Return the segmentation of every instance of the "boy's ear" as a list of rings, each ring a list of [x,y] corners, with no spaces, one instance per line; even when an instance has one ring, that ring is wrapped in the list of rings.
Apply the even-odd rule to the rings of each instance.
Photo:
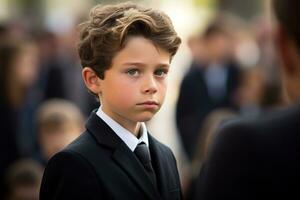
[[[101,86],[100,82],[101,82],[99,77],[98,77],[96,73],[92,68],[88,67],[84,67],[82,70],[82,77],[86,86],[89,90],[95,94],[99,94],[101,91]]]

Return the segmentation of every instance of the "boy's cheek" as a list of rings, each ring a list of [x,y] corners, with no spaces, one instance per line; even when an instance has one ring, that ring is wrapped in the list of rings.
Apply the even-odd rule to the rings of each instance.
[[[159,93],[164,99],[165,94],[166,96],[167,89],[167,85],[166,85],[162,87],[161,87],[158,92],[159,92]]]

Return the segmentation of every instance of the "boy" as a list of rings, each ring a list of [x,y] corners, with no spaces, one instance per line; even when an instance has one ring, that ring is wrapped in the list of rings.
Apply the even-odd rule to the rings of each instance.
[[[89,20],[81,25],[81,31],[79,47],[79,55],[83,66],[82,75],[87,88],[100,99],[101,106],[96,112],[92,112],[86,124],[86,131],[63,151],[55,155],[49,162],[46,168],[41,186],[40,199],[134,199],[181,199],[181,192],[179,178],[175,159],[170,149],[156,140],[148,133],[144,122],[150,120],[162,105],[166,90],[166,78],[172,58],[176,53],[181,41],[177,35],[169,18],[163,13],[157,10],[149,9],[130,3],[122,3],[117,5],[97,6],[91,11]]]

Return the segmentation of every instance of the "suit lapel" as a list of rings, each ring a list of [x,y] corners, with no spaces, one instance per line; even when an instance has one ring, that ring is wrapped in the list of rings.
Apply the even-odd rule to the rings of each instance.
[[[127,172],[127,173],[137,184],[151,199],[160,199],[157,189],[154,186],[147,175],[143,167],[139,162],[132,152],[131,152],[129,148],[121,147],[117,149],[116,150],[113,155],[114,160],[120,165],[123,170]]]
[[[168,163],[165,163],[164,165],[162,157],[164,156],[164,152],[161,150],[157,144],[157,141],[149,134],[148,133],[150,152],[151,152],[152,164],[154,169],[156,173],[157,178],[157,182],[160,194],[166,199],[166,196],[168,193],[167,183],[166,182],[169,178],[167,175],[165,167],[162,166],[168,166]]]
[[[140,188],[150,199],[161,199],[159,195],[157,190],[150,180],[145,171],[145,170],[133,153],[119,137],[115,133],[106,123],[93,112],[87,122],[86,125],[87,130],[94,136],[98,143],[109,148],[113,150],[112,158],[121,169],[125,171],[128,175]]]

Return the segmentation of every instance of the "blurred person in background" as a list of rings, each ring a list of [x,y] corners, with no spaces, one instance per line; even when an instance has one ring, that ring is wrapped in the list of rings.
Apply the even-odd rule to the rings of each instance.
[[[29,159],[22,159],[17,161],[10,165],[7,171],[5,178],[6,194],[4,200],[38,200],[39,192],[40,185],[42,180],[43,168],[40,164],[33,160]]]
[[[0,23],[0,37],[1,39],[6,37],[8,33],[6,32],[8,32],[8,28],[7,27],[4,23]]]
[[[237,94],[237,98],[240,110],[240,114],[243,116],[258,116],[262,114],[266,111],[273,109],[278,109],[283,106],[283,102],[281,88],[280,84],[274,80],[270,81],[267,77],[266,71],[263,66],[259,65],[260,66],[255,66],[248,69],[243,69],[241,75],[241,79]]]
[[[209,24],[203,34],[198,39],[194,38],[189,42],[193,57],[192,65],[182,81],[176,109],[176,122],[182,142],[183,146],[190,161],[191,161],[194,154],[197,139],[204,119],[214,109],[222,107],[229,108],[236,108],[235,95],[239,80],[239,68],[233,59],[232,50],[234,42],[232,36],[232,32],[228,30],[227,23],[219,18],[216,18]]]
[[[266,84],[266,77],[264,71],[261,66],[256,66],[254,67],[246,68],[241,71],[240,85],[239,86],[237,92],[237,98],[240,110],[241,115],[245,115],[243,116],[250,115],[259,115],[261,112],[261,103],[264,93],[264,88]]]
[[[56,153],[61,150],[69,144],[76,138],[80,135],[83,130],[83,125],[84,121],[83,116],[79,108],[73,103],[69,101],[61,99],[51,99],[42,103],[37,112],[37,118],[38,138],[40,149],[40,154],[42,155],[37,155],[40,162],[45,166],[48,160]]]
[[[0,147],[0,194],[2,188],[4,172],[9,165],[17,159],[21,154],[20,140],[19,139],[25,130],[23,130],[21,125],[24,119],[22,116],[29,90],[36,80],[37,72],[37,54],[35,44],[29,41],[20,40],[13,38],[8,38],[2,37],[0,43],[0,109],[1,132]]]
[[[40,91],[42,100],[45,100],[53,98],[65,98],[64,89],[63,79],[61,74],[59,70],[63,67],[62,64],[60,64],[58,56],[59,56],[58,49],[59,51],[59,43],[58,36],[54,33],[47,30],[43,30],[38,32],[35,36],[39,50],[40,61],[39,66],[40,64],[39,81],[38,79],[37,89]]]
[[[191,164],[191,178],[189,190],[187,194],[187,200],[192,199],[197,189],[196,186],[197,179],[201,170],[202,166],[206,159],[210,150],[212,144],[215,138],[217,132],[222,125],[230,120],[234,120],[235,119],[239,116],[237,112],[230,109],[224,108],[218,108],[208,114],[206,118],[204,119],[202,128],[201,128],[197,142],[194,156],[193,157]]]
[[[75,33],[75,27],[63,34],[62,33],[58,34],[50,31],[46,29],[36,34],[41,57],[40,62],[40,74],[37,86],[37,90],[39,90],[41,95],[41,101],[45,101],[53,98],[57,98],[69,100],[76,104],[80,109],[82,113],[86,116],[94,109],[98,107],[99,103],[86,89],[80,74],[81,66],[76,50],[76,41],[78,34]]]
[[[214,140],[217,131],[224,122],[235,118],[238,117],[238,113],[232,110],[224,108],[219,108],[209,113],[203,122],[203,125],[200,131],[201,131],[200,136],[197,141],[196,150],[192,160],[193,172],[195,174],[194,178],[196,178],[199,173],[200,172],[202,163],[204,162],[207,156],[210,149],[210,147]]]
[[[199,177],[197,189],[198,194],[195,199],[209,200],[214,199],[299,199],[300,161],[300,137],[299,133],[300,123],[300,110],[299,106],[300,98],[300,28],[298,22],[300,15],[299,10],[300,2],[296,0],[272,0],[273,6],[278,22],[274,31],[276,48],[281,59],[280,71],[284,90],[290,104],[289,108],[269,112],[262,116],[240,120],[226,125],[219,131],[204,167]]]

